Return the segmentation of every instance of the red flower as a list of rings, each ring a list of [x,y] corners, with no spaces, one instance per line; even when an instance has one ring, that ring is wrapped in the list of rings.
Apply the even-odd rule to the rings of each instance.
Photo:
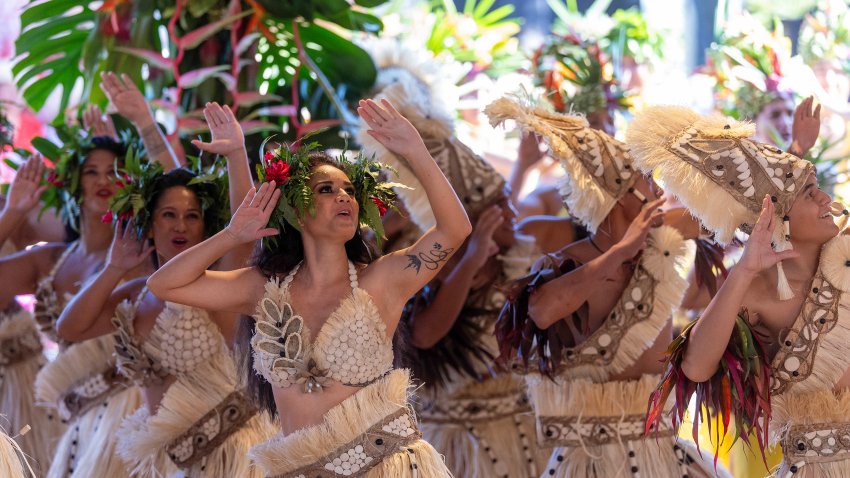
[[[285,161],[276,161],[267,165],[265,169],[265,181],[268,182],[275,181],[279,186],[290,179],[290,167]]]
[[[110,210],[105,213],[101,218],[102,223],[110,224],[113,220],[113,212]]]
[[[272,151],[271,152],[270,150],[265,152],[264,159],[269,163],[274,159],[274,155]]]
[[[388,210],[388,208],[385,202],[384,202],[380,199],[376,197],[372,197],[370,198],[373,202],[378,208],[380,216],[383,217],[386,213]]]
[[[56,171],[51,171],[48,176],[47,178],[47,182],[51,185],[55,187],[60,187],[64,186],[64,181],[60,181],[57,176],[55,172]]]
[[[128,210],[118,216],[118,221],[123,221],[129,219],[133,217],[133,214],[132,210]]]

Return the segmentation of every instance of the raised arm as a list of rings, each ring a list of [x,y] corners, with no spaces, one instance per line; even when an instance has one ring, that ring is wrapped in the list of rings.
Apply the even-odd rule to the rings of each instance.
[[[518,151],[518,156],[510,175],[508,183],[510,189],[511,199],[514,204],[519,204],[519,195],[525,182],[528,171],[543,158],[544,154],[540,151],[540,139],[535,133],[522,133]]]
[[[436,220],[436,225],[429,230],[411,247],[397,251],[379,259],[371,267],[379,277],[393,278],[389,286],[388,300],[396,300],[400,303],[386,303],[389,308],[401,307],[408,298],[434,278],[455,250],[460,247],[471,231],[471,226],[465,211],[453,189],[429,153],[416,129],[385,98],[380,105],[371,100],[361,101],[358,111],[370,128],[368,133],[393,153],[404,158],[425,190]]]
[[[105,266],[87,285],[80,290],[62,312],[57,324],[58,335],[66,341],[77,342],[107,334],[114,330],[111,320],[119,303],[127,299],[134,300],[133,293],[138,293],[142,286],[141,278],[132,281],[118,288],[120,281],[132,270],[139,266],[150,257],[153,247],[145,247],[144,242],[137,239],[132,228],[123,226],[119,220],[116,228]]]
[[[441,285],[436,295],[428,308],[416,314],[411,329],[411,344],[418,348],[425,349],[432,347],[448,334],[458,317],[466,301],[477,274],[490,258],[499,252],[499,248],[491,236],[504,220],[501,209],[497,206],[492,206],[479,217],[468,241],[467,247],[461,259],[452,267],[451,271]]]
[[[561,276],[544,284],[532,294],[529,303],[529,316],[539,328],[546,329],[563,318],[568,317],[582,306],[593,293],[607,286],[606,282],[615,274],[623,263],[633,258],[646,247],[647,236],[654,221],[664,215],[657,209],[664,202],[663,198],[647,204],[633,221],[622,239],[600,256]]]
[[[800,158],[804,158],[808,152],[815,144],[819,135],[820,127],[821,123],[820,118],[821,105],[819,104],[816,108],[812,109],[814,98],[811,96],[802,101],[795,110],[792,128],[792,143],[787,151]]]
[[[16,233],[26,222],[28,213],[38,205],[40,198],[47,186],[39,186],[44,173],[44,165],[41,157],[36,155],[30,158],[21,165],[12,183],[6,198],[5,205],[0,215],[0,248]]]
[[[233,271],[221,272],[207,270],[213,263],[233,249],[247,243],[280,233],[275,229],[265,227],[281,195],[274,182],[262,184],[259,190],[251,188],[226,228],[217,234],[171,259],[148,279],[148,288],[160,299],[212,310],[251,314],[262,289],[265,278],[253,268],[246,268]]]
[[[105,72],[101,74],[102,81],[100,86],[119,114],[128,119],[138,131],[144,144],[148,157],[153,161],[159,162],[166,172],[182,165],[155,120],[152,112],[145,98],[133,82],[126,74],[122,74],[120,78],[111,72]]]
[[[762,202],[763,209],[745,246],[743,254],[739,262],[732,270],[691,331],[690,336],[690,343],[700,345],[696,347],[687,347],[681,369],[689,379],[696,382],[702,382],[710,379],[716,371],[728,343],[747,292],[751,283],[757,274],[783,260],[796,257],[800,254],[792,250],[776,253],[771,246],[771,237],[776,226],[775,207],[767,195]]]
[[[118,135],[111,117],[102,113],[100,109],[97,105],[91,104],[83,111],[83,122],[84,126],[91,136],[106,136],[118,140]]]
[[[191,143],[203,151],[224,156],[227,162],[229,182],[229,192],[231,215],[235,214],[241,202],[252,186],[252,181],[243,132],[241,127],[231,109],[226,104],[223,108],[217,103],[207,103],[204,111],[204,115],[210,128],[212,139],[209,143],[194,139]],[[226,254],[219,263],[222,270],[229,270],[244,267],[253,251],[254,243],[250,242],[235,248]]]

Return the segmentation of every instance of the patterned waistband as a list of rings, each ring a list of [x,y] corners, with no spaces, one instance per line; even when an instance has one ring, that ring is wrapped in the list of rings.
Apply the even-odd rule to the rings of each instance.
[[[60,417],[65,420],[70,421],[82,415],[105,399],[127,388],[128,384],[127,380],[116,371],[115,364],[111,363],[107,369],[77,383],[60,399],[59,406]]]
[[[512,394],[487,397],[480,397],[434,401],[426,403],[419,412],[419,417],[422,422],[444,423],[475,422],[489,420],[494,420],[522,413],[530,413],[531,409],[527,397],[522,393],[510,393]]]
[[[387,457],[399,452],[417,440],[421,438],[421,433],[417,427],[416,422],[410,411],[405,407],[389,415],[353,440],[340,447],[313,463],[293,471],[274,476],[273,478],[318,478],[361,477]]]
[[[600,446],[622,442],[671,436],[675,436],[675,431],[667,421],[661,424],[661,430],[651,429],[648,436],[645,436],[645,416],[640,414],[631,415],[602,417],[598,416],[579,417],[575,416],[537,416],[537,423],[538,445],[545,447],[560,447]]]
[[[783,454],[787,462],[796,468],[809,463],[821,463],[844,460],[850,460],[850,423],[846,422],[820,423],[808,425],[797,425],[791,426],[781,444]]]
[[[0,340],[0,367],[4,367],[11,366],[35,356],[39,356],[43,349],[38,332],[35,328],[28,328],[20,334]]]
[[[215,407],[198,420],[183,434],[169,443],[166,448],[169,457],[178,468],[184,469],[190,467],[208,455],[235,433],[241,429],[249,420],[257,414],[258,410],[240,391],[234,391],[227,396]]]

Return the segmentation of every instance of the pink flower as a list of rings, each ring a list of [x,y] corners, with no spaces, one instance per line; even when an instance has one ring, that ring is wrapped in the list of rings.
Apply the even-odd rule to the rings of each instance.
[[[113,222],[113,212],[110,210],[105,213],[101,218],[102,223],[109,224]]]
[[[48,176],[46,181],[51,185],[55,187],[60,187],[64,186],[64,181],[62,181],[58,180],[58,176],[56,175],[55,171],[51,171]]]
[[[388,210],[388,208],[385,202],[384,202],[380,199],[376,197],[372,197],[370,198],[373,202],[378,208],[380,216],[383,217],[386,213]]]
[[[268,182],[275,181],[279,186],[290,179],[290,167],[285,161],[276,161],[267,165],[265,169],[265,181]]]

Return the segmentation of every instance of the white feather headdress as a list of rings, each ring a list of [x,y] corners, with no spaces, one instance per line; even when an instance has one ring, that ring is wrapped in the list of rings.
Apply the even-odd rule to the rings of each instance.
[[[502,98],[485,107],[485,111],[493,127],[509,119],[515,121],[523,130],[541,135],[547,143],[552,153],[559,161],[566,173],[560,186],[561,195],[570,214],[587,227],[590,232],[594,233],[619,199],[629,192],[636,193],[641,200],[646,200],[632,187],[637,177],[627,146],[604,133],[590,128],[585,118],[581,116],[555,113],[539,107],[521,104],[514,99]]]
[[[769,195],[775,204],[778,217],[784,226],[776,228],[773,239],[777,251],[791,249],[788,213],[798,193],[813,170],[812,164],[775,147],[747,139],[754,134],[754,126],[749,123],[735,121],[718,115],[702,116],[687,108],[670,106],[648,108],[634,119],[627,133],[627,142],[634,156],[636,165],[644,171],[656,171],[667,190],[676,196],[700,221],[705,228],[713,232],[718,243],[729,244],[737,227],[748,233],[758,218],[765,195]],[[784,300],[793,297],[780,263],[778,263],[780,298]]]

